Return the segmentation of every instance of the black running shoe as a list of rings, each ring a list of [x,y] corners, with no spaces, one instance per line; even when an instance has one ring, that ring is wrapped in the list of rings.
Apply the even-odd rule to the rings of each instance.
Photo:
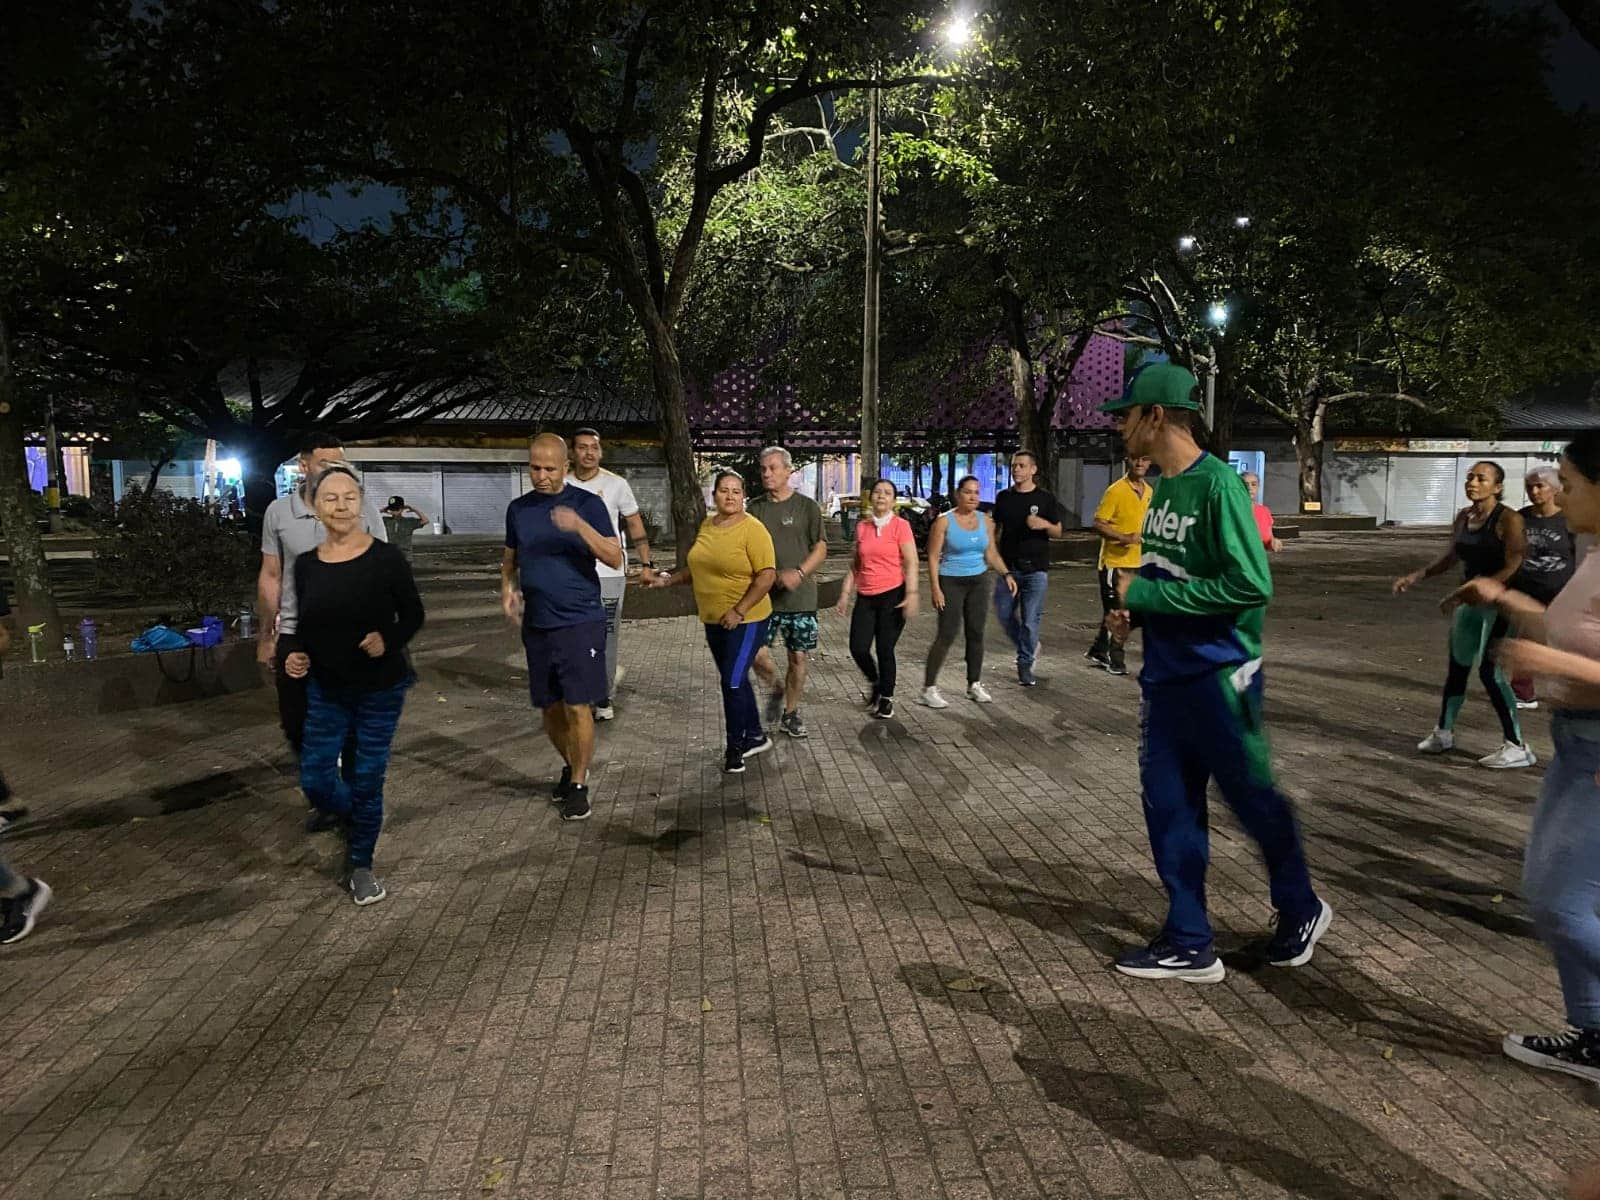
[[[1502,1042],[1503,1052],[1512,1059],[1536,1068],[1556,1071],[1600,1083],[1600,1030],[1574,1028],[1556,1035],[1508,1034]]]
[[[758,738],[750,741],[742,748],[742,754],[745,759],[759,755],[773,749],[774,744],[770,736],[763,734]]]
[[[1085,657],[1091,665],[1103,669],[1110,669],[1112,660],[1107,650],[1097,646],[1086,652]]]
[[[1124,650],[1120,647],[1112,647],[1108,654],[1108,661],[1105,667],[1108,673],[1114,676],[1125,676],[1127,672]]]
[[[891,719],[894,715],[894,703],[892,697],[880,696],[873,717],[884,720]]]
[[[589,791],[586,785],[573,783],[569,785],[567,792],[561,803],[560,816],[563,821],[579,821],[588,819],[591,813]]]
[[[38,916],[50,902],[52,891],[42,880],[35,878],[29,880],[29,889],[19,896],[0,900],[0,944],[10,944],[20,941],[31,933]]]
[[[726,751],[723,772],[731,774],[744,773],[746,769],[743,752],[737,748],[730,748]]]
[[[312,807],[309,812],[306,827],[308,833],[315,834],[337,830],[343,826],[343,819],[336,814]]]
[[[564,765],[559,781],[552,787],[551,798],[552,803],[559,803],[566,798],[573,785],[570,766]]]

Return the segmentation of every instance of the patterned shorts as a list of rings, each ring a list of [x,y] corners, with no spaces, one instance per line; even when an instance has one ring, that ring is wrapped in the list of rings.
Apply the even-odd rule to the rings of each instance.
[[[816,614],[812,612],[775,612],[771,614],[767,640],[769,646],[777,645],[780,635],[787,650],[798,652],[809,652],[817,649],[819,628]]]

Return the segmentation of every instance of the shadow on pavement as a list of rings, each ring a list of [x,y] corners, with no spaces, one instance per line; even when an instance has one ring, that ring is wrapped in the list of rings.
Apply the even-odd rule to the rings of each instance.
[[[1174,1095],[1152,1075],[1127,1074],[1080,1065],[1086,1062],[1101,1066],[1094,1041],[1103,1033],[1120,1054],[1151,1041],[1152,1027],[1147,1017],[1065,1000],[1047,1007],[1030,1008],[996,986],[982,992],[952,992],[948,985],[969,971],[935,964],[905,964],[900,969],[901,980],[918,996],[963,1013],[990,1017],[1003,1027],[1015,1050],[1013,1060],[1036,1084],[1049,1102],[1080,1114],[1109,1136],[1166,1161],[1211,1160],[1288,1193],[1317,1200],[1392,1200],[1402,1196],[1446,1200],[1483,1199],[1400,1151],[1365,1124],[1265,1077],[1236,1068],[1248,1066],[1250,1055],[1236,1045],[1162,1023],[1159,1036],[1190,1058],[1205,1058],[1214,1072],[1189,1095]],[[1215,1106],[1214,1092],[1224,1090],[1252,1096],[1258,1109],[1291,1130],[1320,1133],[1316,1144],[1303,1137],[1293,1140],[1300,1153],[1182,1110]],[[1076,1040],[1082,1052],[1069,1064],[1051,1044]],[[1047,1041],[1044,1029],[1061,1035]]]

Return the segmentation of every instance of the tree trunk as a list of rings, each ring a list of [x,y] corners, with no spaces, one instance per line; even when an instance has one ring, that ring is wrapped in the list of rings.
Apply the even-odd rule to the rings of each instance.
[[[945,495],[948,502],[953,506],[956,487],[957,472],[956,461],[957,454],[956,447],[952,444],[946,460],[946,484]]]
[[[1048,397],[1042,411],[1036,396],[1036,370],[1028,337],[1027,314],[1021,298],[1002,278],[998,286],[1010,367],[1010,374],[1018,428],[1018,448],[1031,452],[1039,462],[1038,485],[1050,491],[1054,488],[1054,446],[1050,425],[1052,398]]]
[[[695,466],[691,435],[687,418],[687,399],[682,367],[673,332],[658,320],[646,320],[646,332],[649,344],[653,387],[659,407],[671,501],[671,514],[678,566],[683,566],[706,512]]]
[[[291,448],[281,437],[263,430],[242,428],[228,439],[231,444],[242,444],[243,451],[242,476],[247,528],[253,537],[259,538],[266,509],[277,497],[275,474],[278,466],[290,456]]]
[[[1320,504],[1322,500],[1323,451],[1325,422],[1325,408],[1321,403],[1315,403],[1310,420],[1297,420],[1293,439],[1298,469],[1300,511],[1305,512],[1308,504]]]
[[[1236,413],[1239,399],[1237,393],[1230,387],[1226,386],[1228,376],[1224,373],[1219,376],[1214,397],[1214,417],[1207,449],[1220,458],[1226,459],[1231,448]]]
[[[9,329],[0,313],[0,524],[7,538],[9,572],[14,588],[15,628],[25,654],[28,626],[44,624],[46,652],[51,654],[62,642],[61,616],[50,586],[44,547],[28,501],[23,422],[16,394],[16,381],[11,367]]]

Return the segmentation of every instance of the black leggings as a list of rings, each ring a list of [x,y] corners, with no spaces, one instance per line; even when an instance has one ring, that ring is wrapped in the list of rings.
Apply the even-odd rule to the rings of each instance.
[[[965,656],[968,685],[981,680],[984,654],[984,624],[987,613],[990,586],[988,573],[974,576],[939,576],[939,582],[945,601],[944,608],[939,612],[936,636],[929,650],[925,670],[925,688],[936,685],[939,672],[957,635],[965,627]]]
[[[880,697],[893,697],[896,679],[895,647],[905,623],[904,611],[898,607],[906,597],[906,588],[902,585],[889,591],[872,595],[858,595],[852,612],[849,636],[849,646],[852,656],[868,682]],[[872,654],[876,646],[876,662]]]

